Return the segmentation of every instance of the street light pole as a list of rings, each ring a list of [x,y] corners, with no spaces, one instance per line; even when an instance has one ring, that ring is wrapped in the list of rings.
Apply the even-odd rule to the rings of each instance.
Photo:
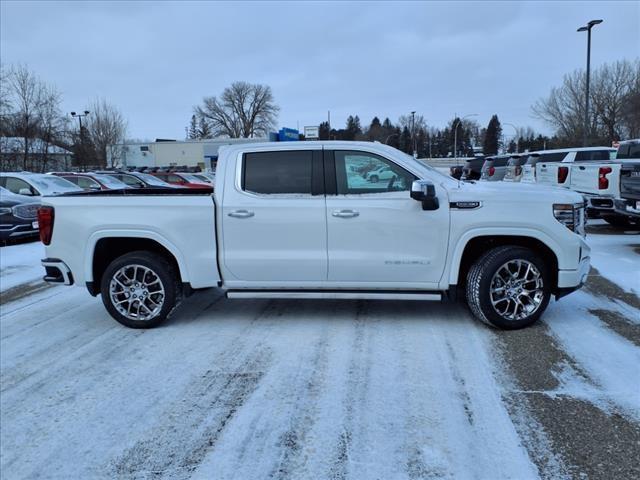
[[[88,116],[90,112],[86,110],[82,113],[84,114],[79,114],[74,111],[70,112],[71,116],[75,118],[78,118],[79,122],[80,134],[80,145],[81,159],[82,163],[81,164],[84,170],[86,169],[86,165],[84,163],[84,143],[83,138],[82,117]]]
[[[455,115],[454,123],[458,122],[455,126],[454,131],[454,158],[457,158],[457,130],[462,121],[466,118],[473,116],[477,116],[479,114],[469,114],[459,119],[458,120],[457,113]]]
[[[516,152],[514,153],[518,153],[519,151],[519,134],[518,130],[516,126],[510,123],[504,122],[504,124],[510,126],[514,129],[516,133],[515,137],[516,143]]]
[[[587,137],[589,122],[589,101],[590,79],[590,61],[591,39],[591,31],[594,26],[603,22],[603,19],[589,21],[587,25],[577,29],[577,32],[587,31],[587,57],[586,80],[585,106],[583,140],[583,146],[587,146],[588,137]]]

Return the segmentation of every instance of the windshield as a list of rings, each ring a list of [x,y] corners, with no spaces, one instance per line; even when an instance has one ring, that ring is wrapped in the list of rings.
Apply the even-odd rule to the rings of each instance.
[[[181,176],[188,181],[194,183],[208,183],[203,180],[192,174],[180,173],[180,177]]]
[[[166,187],[171,185],[152,175],[144,173],[138,173],[134,176],[142,180],[149,185],[159,186]]]
[[[456,185],[458,185],[458,180],[454,179],[449,173],[448,167],[446,167],[447,173],[442,172],[430,165],[423,161],[418,160],[412,156],[398,150],[397,149],[398,154],[402,155],[411,162],[419,167],[419,168],[426,169],[430,172],[438,176],[443,180],[449,182],[455,182]]]
[[[95,178],[105,185],[111,189],[115,189],[130,188],[125,183],[115,178],[108,175],[103,175],[95,174]]]
[[[83,189],[62,178],[51,175],[30,175],[27,181],[31,181],[42,194],[50,194],[75,191],[83,191]]]

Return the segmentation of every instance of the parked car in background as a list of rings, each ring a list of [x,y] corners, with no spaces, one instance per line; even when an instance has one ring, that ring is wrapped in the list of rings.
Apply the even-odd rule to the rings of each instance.
[[[499,155],[487,157],[486,158],[481,171],[481,180],[490,181],[499,181],[503,180],[507,170],[508,161],[512,158],[520,158],[521,156],[517,154],[505,154],[503,155]]]
[[[396,175],[395,173],[389,166],[385,165],[365,173],[364,176],[365,179],[372,183],[384,182],[388,182],[393,179]]]
[[[38,236],[39,232],[37,218],[37,210],[40,205],[40,200],[31,196],[17,195],[4,188],[0,187],[0,242],[4,244],[11,240],[22,238]]]
[[[486,157],[474,157],[466,161],[464,166],[462,170],[462,174],[459,180],[479,180],[481,177],[481,171]]]
[[[193,173],[171,172],[158,171],[151,174],[155,177],[160,179],[170,184],[191,188],[201,189],[205,187],[211,189],[212,185],[198,178]]]
[[[625,163],[622,167],[620,173],[620,198],[615,200],[614,204],[615,212],[626,215],[630,218],[634,218],[636,222],[640,222],[640,152],[638,152],[638,160]]]
[[[216,184],[215,183],[215,173],[209,173],[201,172],[199,173],[194,173],[193,175],[197,178],[201,179],[203,181],[212,185]]]
[[[2,172],[0,175],[0,186],[5,188],[15,194],[31,196],[57,195],[64,193],[82,191],[83,189],[72,183],[62,178],[52,175],[23,172]]]
[[[619,144],[616,155],[616,159],[619,160],[637,159],[640,160],[640,139],[632,139],[628,140],[619,142]]]
[[[529,159],[530,153],[524,153],[517,156],[512,156],[507,163],[504,176],[503,181],[512,182],[520,182],[522,178],[523,174],[523,168]]]
[[[464,165],[456,165],[450,167],[450,176],[458,180],[461,178],[463,171]]]
[[[542,158],[536,163],[535,170],[536,168],[535,178],[537,183],[553,186],[561,186],[569,188],[571,179],[571,165],[580,162],[607,162],[616,158],[616,149],[609,147],[586,147],[584,148],[577,148],[553,150],[543,152],[539,152]]]
[[[104,170],[106,171],[97,171],[96,173],[109,176],[124,183],[131,188],[183,188],[178,186],[170,184],[152,175],[146,173],[131,171],[132,172]]]
[[[84,190],[109,190],[129,188],[126,184],[112,177],[105,175],[94,173],[84,173],[62,172],[54,172],[51,174],[65,179],[77,185]]]

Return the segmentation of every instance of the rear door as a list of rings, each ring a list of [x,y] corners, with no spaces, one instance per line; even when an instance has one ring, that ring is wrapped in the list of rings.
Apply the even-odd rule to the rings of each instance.
[[[449,228],[449,211],[444,192],[436,184],[436,192],[440,197],[440,209],[431,211],[423,211],[420,203],[410,198],[410,187],[416,176],[391,160],[375,154],[357,150],[325,150],[325,168],[327,175],[326,217],[328,245],[328,281],[355,285],[355,287],[371,286],[378,288],[409,288],[408,283],[427,289],[436,288],[444,269]],[[374,182],[370,181],[363,168],[378,169],[387,166],[393,173],[389,180]]]
[[[301,150],[252,152],[243,154],[241,159],[237,159],[234,186],[229,182],[225,184],[222,211],[225,268],[236,278],[230,279],[230,285],[235,280],[246,282],[270,282],[274,287],[286,285],[290,281],[292,288],[301,288],[306,281],[316,283],[326,281],[327,269],[326,209],[322,168],[322,151],[301,146]]]

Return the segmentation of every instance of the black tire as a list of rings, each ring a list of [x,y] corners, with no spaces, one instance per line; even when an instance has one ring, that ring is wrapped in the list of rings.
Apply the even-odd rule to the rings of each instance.
[[[379,181],[379,177],[377,175],[373,175],[368,179],[373,183],[378,183]]]
[[[147,251],[135,251],[119,257],[112,261],[106,269],[101,279],[100,287],[103,304],[111,316],[121,324],[130,328],[142,329],[153,328],[159,325],[167,319],[180,302],[182,295],[181,286],[178,275],[173,265],[163,256]],[[165,294],[149,293],[149,298],[158,301],[162,298],[162,304],[158,311],[146,319],[140,319],[130,318],[120,312],[114,304],[110,292],[111,282],[115,274],[128,266],[133,269],[134,265],[145,267],[155,275]],[[151,287],[143,286],[147,291],[151,293]],[[127,297],[134,294],[126,292]],[[143,280],[139,283],[144,286]],[[132,287],[134,285],[126,284]]]
[[[494,327],[507,330],[521,329],[530,325],[537,321],[548,305],[551,294],[551,278],[547,266],[539,255],[529,249],[517,246],[501,246],[490,250],[479,258],[472,266],[468,272],[466,288],[466,298],[470,309],[474,316],[485,323]],[[540,290],[541,294],[540,302],[530,314],[526,314],[523,318],[509,319],[500,314],[493,305],[491,299],[491,284],[497,272],[509,262],[523,260],[533,265],[538,272],[542,283]]]
[[[619,228],[627,228],[633,225],[633,223],[630,218],[620,215],[605,215],[601,217],[608,223],[612,226]]]

